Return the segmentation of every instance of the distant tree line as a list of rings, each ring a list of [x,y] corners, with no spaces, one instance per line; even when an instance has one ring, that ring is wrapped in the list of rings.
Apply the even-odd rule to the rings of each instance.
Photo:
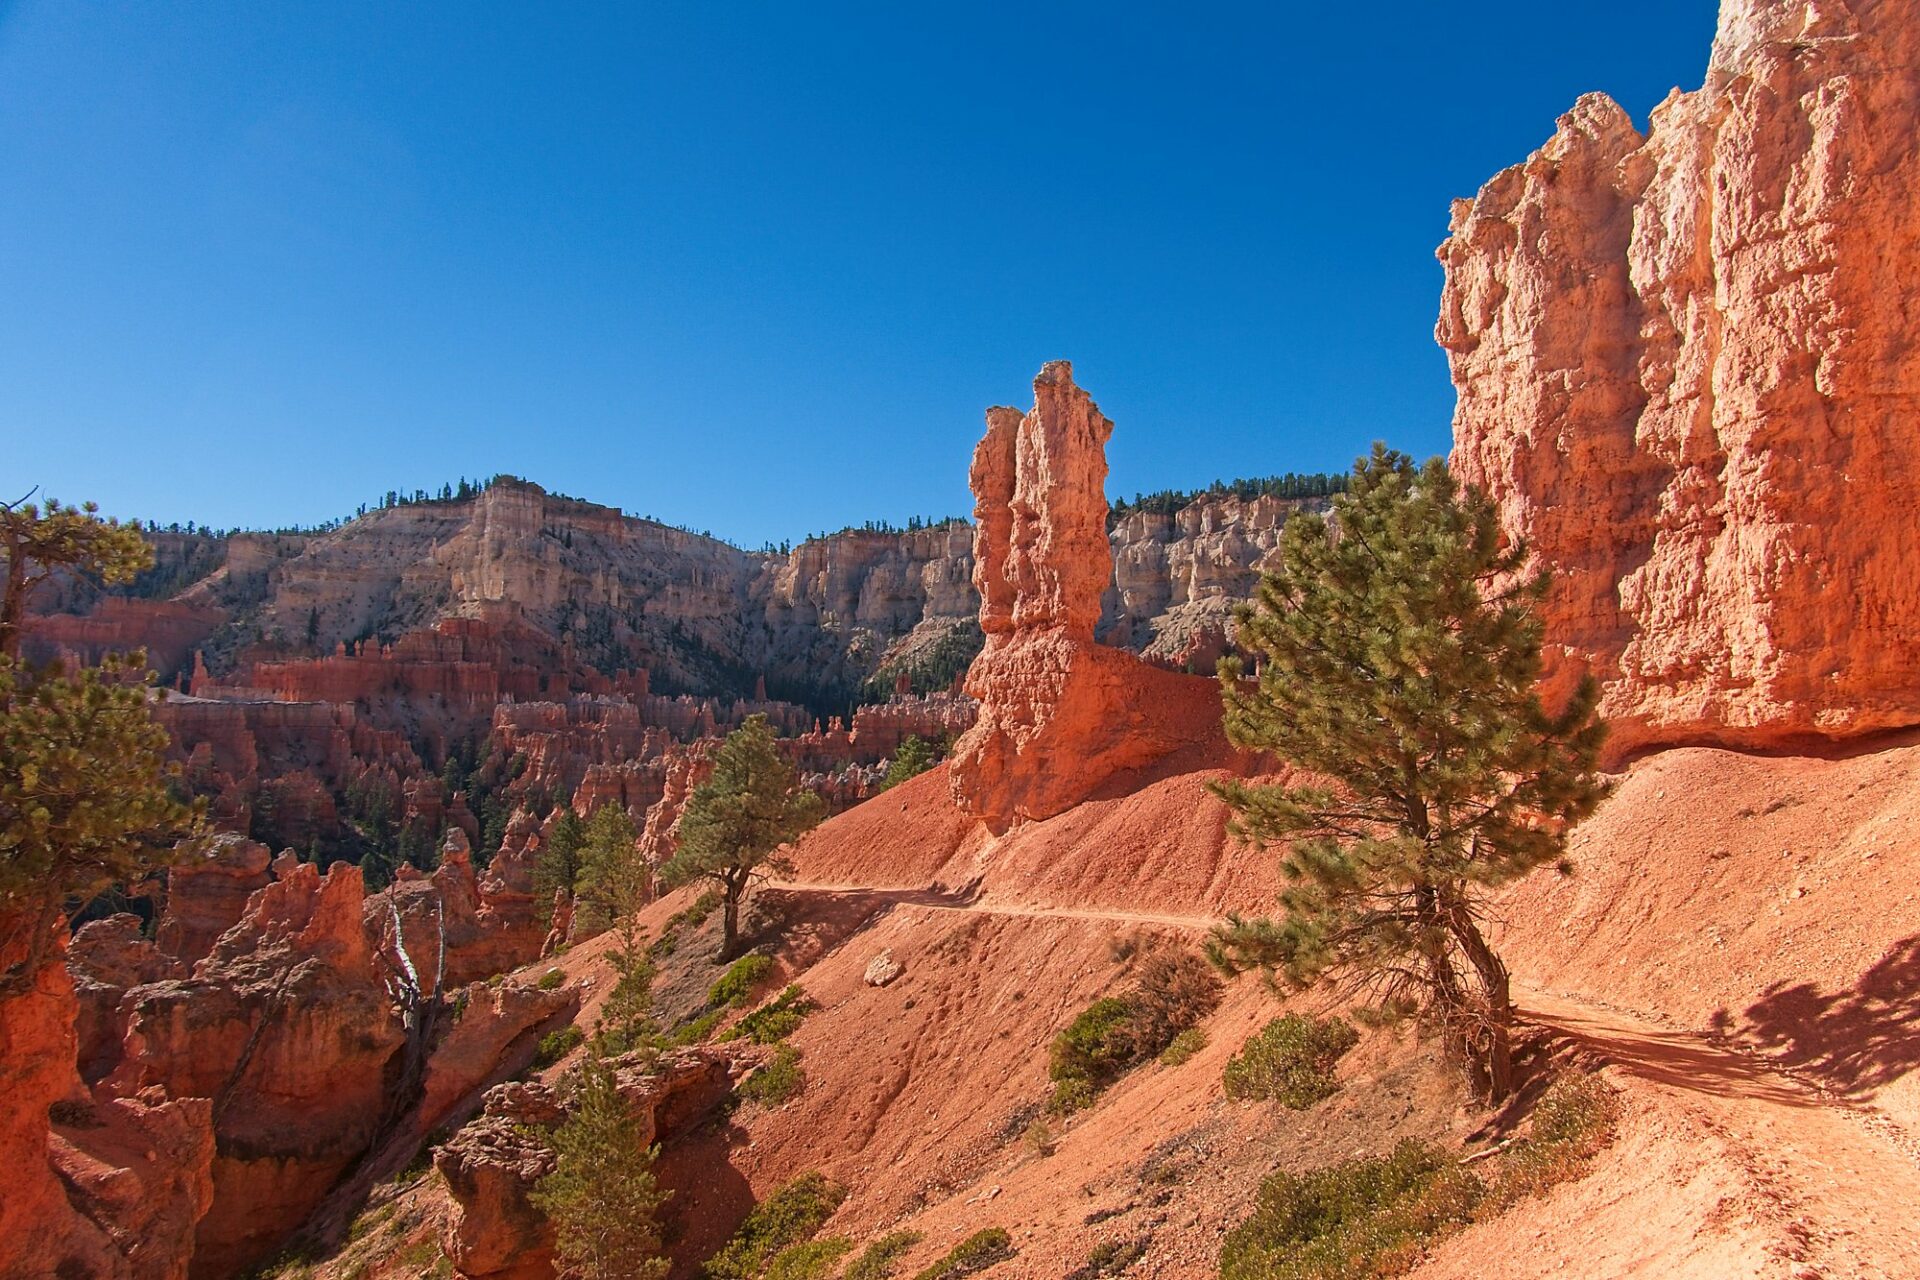
[[[1115,518],[1135,513],[1170,515],[1205,497],[1232,497],[1244,500],[1265,496],[1293,499],[1323,498],[1348,491],[1349,476],[1345,473],[1289,473],[1283,475],[1216,481],[1205,489],[1189,491],[1164,490],[1146,494],[1136,493],[1132,500],[1116,499],[1111,505],[1111,516]]]

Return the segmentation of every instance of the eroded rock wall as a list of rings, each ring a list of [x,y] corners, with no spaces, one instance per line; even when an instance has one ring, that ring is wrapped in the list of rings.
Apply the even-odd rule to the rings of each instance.
[[[1557,680],[1591,669],[1603,681],[1616,754],[1651,744],[1702,740],[1753,746],[1854,735],[1920,722],[1920,474],[1920,362],[1912,351],[1920,300],[1920,14],[1905,0],[1727,0],[1704,86],[1661,103],[1645,134],[1605,95],[1583,96],[1540,150],[1457,205],[1440,255],[1447,277],[1438,329],[1459,392],[1452,460],[1460,475],[1495,494],[1507,523],[1556,574],[1547,617]]]

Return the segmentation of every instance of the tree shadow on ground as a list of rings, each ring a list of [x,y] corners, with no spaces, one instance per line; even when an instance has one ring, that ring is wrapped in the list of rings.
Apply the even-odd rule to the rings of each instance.
[[[1850,990],[1824,993],[1811,983],[1777,983],[1746,1011],[1739,1023],[1723,1008],[1712,1015],[1714,1029],[1762,1052],[1784,1066],[1803,1073],[1845,1097],[1867,1098],[1920,1066],[1920,934],[1896,943]]]

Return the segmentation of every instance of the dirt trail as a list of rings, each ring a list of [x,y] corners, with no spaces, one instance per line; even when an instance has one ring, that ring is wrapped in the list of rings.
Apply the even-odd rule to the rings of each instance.
[[[1515,984],[1521,1019],[1555,1029],[1658,1094],[1674,1111],[1730,1153],[1789,1243],[1791,1275],[1808,1279],[1911,1280],[1920,1250],[1920,1141],[1875,1109],[1836,1098],[1758,1056],[1697,1033],[1663,1028],[1645,1019],[1568,996]],[[1050,919],[1095,920],[1203,931],[1216,922],[1213,917],[985,901],[975,885],[956,889],[777,882],[768,888],[786,892],[871,900],[879,911],[899,907]]]

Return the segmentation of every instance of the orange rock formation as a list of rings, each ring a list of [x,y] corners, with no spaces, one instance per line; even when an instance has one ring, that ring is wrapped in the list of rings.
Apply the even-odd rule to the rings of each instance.
[[[1438,328],[1459,393],[1452,460],[1461,475],[1496,495],[1508,524],[1557,575],[1548,622],[1561,679],[1588,668],[1602,679],[1616,749],[1693,740],[1760,746],[1812,735],[1838,737],[1920,722],[1920,434],[1920,364],[1911,357],[1913,318],[1920,307],[1920,152],[1912,143],[1920,122],[1920,27],[1908,5],[1731,0],[1723,8],[1705,87],[1664,101],[1644,137],[1604,94],[1583,96],[1542,149],[1455,205],[1450,235],[1438,252],[1448,275]]]

